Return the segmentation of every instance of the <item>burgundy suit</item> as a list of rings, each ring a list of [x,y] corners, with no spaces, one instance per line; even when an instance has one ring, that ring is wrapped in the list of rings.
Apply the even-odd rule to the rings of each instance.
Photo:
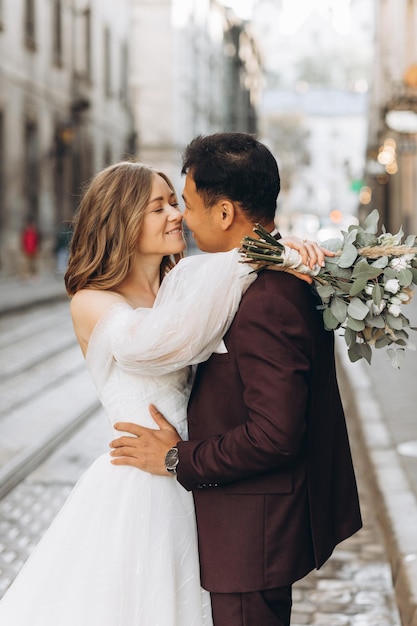
[[[344,416],[335,375],[333,333],[324,329],[321,313],[316,308],[317,300],[308,284],[287,273],[263,271],[243,297],[239,309],[225,338],[228,354],[215,354],[198,368],[188,411],[190,441],[179,443],[178,479],[185,488],[194,492],[199,539],[202,585],[210,591],[222,593],[247,592],[290,585],[316,567],[320,567],[330,555],[336,544],[354,533],[362,526],[356,486]]]

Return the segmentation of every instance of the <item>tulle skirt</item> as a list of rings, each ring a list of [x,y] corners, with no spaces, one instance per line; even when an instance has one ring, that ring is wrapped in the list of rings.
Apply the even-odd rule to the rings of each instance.
[[[200,588],[196,530],[192,496],[172,477],[153,476],[130,467],[113,466],[107,454],[98,458],[80,479],[57,517],[0,603],[0,625],[5,626],[210,626],[212,622],[209,593]]]

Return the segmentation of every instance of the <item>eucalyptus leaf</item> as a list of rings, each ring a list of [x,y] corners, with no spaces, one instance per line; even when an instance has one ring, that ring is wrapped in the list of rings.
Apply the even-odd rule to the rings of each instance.
[[[382,337],[377,339],[375,343],[375,347],[378,349],[386,347],[386,346],[391,344],[392,342],[388,336],[386,335],[385,335]]]
[[[356,343],[357,336],[357,332],[348,327],[345,330],[344,337],[346,345],[350,348]]]
[[[343,251],[339,259],[338,263],[339,267],[346,268],[350,267],[354,262],[357,258],[358,252],[356,248],[353,244],[346,244],[343,249]]]
[[[375,260],[371,265],[374,267],[381,268],[383,269],[384,268],[388,265],[389,261],[389,258],[386,256],[381,256],[380,258]]]
[[[352,348],[348,349],[348,354],[349,358],[352,363],[359,361],[362,357],[363,356],[359,354],[355,351],[356,343]]]
[[[378,211],[375,208],[367,217],[365,220],[364,225],[364,229],[366,233],[376,234],[378,229],[379,215]]]
[[[340,323],[344,323],[347,315],[347,305],[342,299],[338,297],[332,298],[330,307],[331,311],[334,316]]]
[[[350,289],[349,294],[351,296],[355,296],[362,292],[368,282],[368,278],[365,276],[366,277],[362,277],[355,279]]]
[[[339,327],[339,322],[335,316],[334,316],[329,307],[324,310],[323,315],[323,319],[325,327],[329,330],[333,330]]]
[[[335,293],[335,292],[334,288],[330,285],[317,285],[316,288],[317,292],[322,300],[324,300],[328,298]]]
[[[337,281],[337,287],[339,291],[343,294],[349,294],[351,286],[351,283],[349,282]]]
[[[351,230],[356,230],[358,233],[362,231],[363,230],[361,226],[359,226],[356,224],[352,224],[348,226],[348,232],[353,231]]]
[[[398,272],[393,269],[389,267],[386,267],[384,270],[384,277],[385,281],[394,278],[398,278]]]
[[[348,315],[347,318],[347,327],[351,329],[358,332],[364,330],[365,328],[365,323],[363,320],[359,320],[355,319]]]
[[[342,268],[338,266],[339,259],[337,258],[333,261],[329,259],[325,261],[326,265],[325,264],[324,272],[329,271],[331,275],[337,278],[341,278],[348,279],[351,277],[352,271],[350,268]],[[325,273],[324,276],[325,278]]]
[[[363,320],[369,312],[369,308],[357,297],[353,297],[350,302],[348,308],[348,314],[357,320]]]
[[[417,269],[413,267],[409,269],[412,273],[413,277],[413,283],[416,284],[417,284]]]
[[[404,235],[404,232],[401,226],[399,230],[394,236],[396,240],[400,243]]]
[[[399,370],[405,359],[405,351],[403,348],[397,349],[389,348],[388,350],[387,348],[387,353],[390,359],[391,365]]]
[[[385,327],[385,323],[384,318],[380,315],[373,316],[369,314],[369,315],[366,316],[365,321],[366,325],[376,328],[383,328]]]
[[[372,299],[375,305],[379,307],[381,303],[383,297],[384,291],[382,287],[378,284],[375,284],[372,291]]]
[[[321,245],[326,248],[333,252],[337,252],[341,250],[343,247],[343,240],[340,238],[332,238],[323,242]]]
[[[391,314],[387,312],[388,313],[384,313],[384,317],[388,326],[395,330],[401,330],[403,327],[403,322],[400,316],[396,317]]]
[[[409,235],[406,239],[405,241],[405,245],[410,248],[413,247],[416,240],[416,236],[414,235]],[[417,253],[417,250],[416,251]]]
[[[413,281],[413,275],[412,273],[409,269],[406,268],[402,269],[398,272],[398,278],[401,286],[406,287],[408,287]]]
[[[402,314],[400,316],[402,320],[403,324],[403,327],[409,327],[410,325],[409,319]]]
[[[355,278],[361,277],[365,277],[369,280],[376,278],[383,273],[383,269],[368,264],[365,258],[356,264],[352,273],[352,277]]]
[[[358,232],[358,231],[356,226],[354,226],[352,230],[349,230],[345,237],[345,246],[343,247],[346,247],[346,245],[355,244]]]
[[[360,230],[362,231],[358,233],[356,240],[357,244],[361,247],[374,246],[377,244],[377,237],[373,234]]]
[[[353,349],[358,354],[363,358],[365,358],[369,364],[371,364],[372,356],[372,350],[370,346],[366,343],[356,343],[356,344]]]

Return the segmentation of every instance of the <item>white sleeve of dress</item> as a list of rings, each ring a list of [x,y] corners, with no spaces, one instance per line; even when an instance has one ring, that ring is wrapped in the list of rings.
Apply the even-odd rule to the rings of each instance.
[[[244,292],[255,279],[256,275],[250,266],[241,262],[238,249],[229,252],[197,255],[183,259],[174,267],[164,279],[152,309],[135,309],[125,308],[122,315],[118,315],[117,329],[113,329],[111,341],[113,355],[121,368],[147,375],[162,374],[207,360],[216,349],[234,317]]]

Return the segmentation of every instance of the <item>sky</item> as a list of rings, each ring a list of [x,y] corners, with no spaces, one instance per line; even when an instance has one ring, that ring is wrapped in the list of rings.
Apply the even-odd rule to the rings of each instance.
[[[232,8],[237,16],[243,19],[250,19],[252,16],[252,8],[255,0],[222,0],[224,5]]]
[[[295,32],[309,14],[314,11],[329,15],[329,8],[332,12],[332,24],[335,30],[343,34],[347,33],[350,28],[350,0],[283,0],[283,6],[282,23],[280,28],[281,32],[289,35]],[[231,7],[238,16],[243,19],[251,19],[255,0],[223,0],[223,4]]]

